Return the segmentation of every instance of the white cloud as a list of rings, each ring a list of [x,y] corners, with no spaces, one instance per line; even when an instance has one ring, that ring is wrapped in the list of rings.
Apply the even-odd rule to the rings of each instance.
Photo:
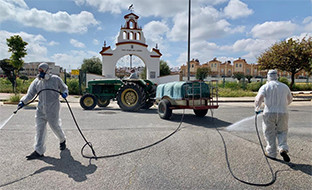
[[[93,39],[93,43],[94,45],[98,45],[99,43],[100,42],[96,39]]]
[[[169,30],[169,28],[165,22],[163,20],[162,22],[158,21],[151,21],[143,27],[143,29],[144,35],[147,40],[147,44],[152,47],[155,47],[156,44],[158,44],[158,47],[162,49],[163,50],[165,50],[168,44],[166,41],[166,34]],[[159,47],[160,45],[163,47]]]
[[[227,20],[223,19],[221,13],[217,10],[210,6],[199,8],[195,13],[194,11],[192,15],[191,30],[191,34],[192,40],[204,40],[223,37],[224,35],[231,34],[238,32],[243,32],[245,28],[244,26],[239,26],[232,28],[230,23]],[[174,24],[171,31],[168,34],[168,38],[173,41],[187,41],[188,19],[187,19],[188,12],[183,12],[177,14],[173,19]]]
[[[1,30],[0,33],[0,59],[8,58],[12,55],[9,51],[8,53],[8,47],[6,43],[6,39],[9,38],[14,35],[18,35],[22,37],[23,41],[27,42],[28,44],[26,47],[27,51],[27,55],[25,56],[24,61],[28,62],[33,61],[40,61],[47,60],[47,48],[43,45],[46,43],[46,39],[42,36],[40,35],[36,35],[25,33],[26,32],[13,33],[6,31]]]
[[[52,41],[47,44],[50,46],[55,46],[61,44],[58,42]]]
[[[306,39],[310,37],[312,38],[312,33],[311,32],[309,33],[302,33],[299,35],[293,36],[287,39],[287,40],[291,38],[296,39],[300,41],[304,38],[306,38]]]
[[[312,22],[312,16],[309,16],[305,18],[304,17],[303,24],[307,24],[311,22]],[[311,1],[312,1],[312,0],[311,0]]]
[[[201,64],[205,63],[211,59],[211,58],[216,56],[216,51],[217,53],[220,47],[217,44],[205,41],[196,41],[198,42],[191,43],[191,55],[190,59],[197,59],[199,60]],[[185,51],[181,53],[177,59],[177,63],[178,62],[185,65],[187,61],[187,52],[185,49]]]
[[[15,12],[14,10],[19,8],[14,8],[16,7],[12,4],[6,1],[0,0],[0,23],[5,20],[9,20],[8,19],[13,17],[15,16]]]
[[[296,29],[296,24],[295,24],[290,21],[282,21],[276,22],[270,21],[272,22],[266,22],[262,24],[258,24],[253,27],[251,31],[252,35],[254,38],[267,39],[280,39],[288,37],[293,34],[293,33]]]
[[[74,46],[74,47],[81,48],[85,48],[85,44],[81,42],[79,42],[79,41],[74,39],[70,39],[70,44]]]
[[[311,32],[312,30],[312,16],[310,16],[306,17],[303,21],[304,26],[304,30],[307,32]]]
[[[18,6],[11,1],[7,2],[3,0],[0,0],[0,22],[5,20],[9,20],[16,21],[23,25],[31,27],[35,27],[43,29],[47,31],[61,32],[76,33],[83,33],[88,31],[88,26],[98,25],[98,23],[95,19],[92,13],[85,11],[83,11],[78,14],[71,14],[71,15],[66,12],[62,11],[55,13],[51,13],[44,10],[39,10],[35,8],[29,9],[26,4],[22,7]],[[19,5],[25,1],[19,0]]]
[[[236,19],[241,17],[245,17],[249,15],[253,14],[253,10],[249,9],[247,4],[244,3],[239,0],[230,0],[227,6],[224,8],[224,12],[225,16],[226,16],[232,19]]]
[[[175,16],[179,12],[184,11],[188,9],[188,0],[160,0],[156,1],[144,0],[74,0],[76,4],[80,6],[87,5],[97,8],[101,12],[109,12],[115,14],[119,14],[123,11],[128,9],[128,8],[132,3],[134,6],[134,13],[144,17],[153,16],[167,17],[171,17]],[[229,0],[198,0],[196,1],[192,1],[192,10],[196,10],[200,7],[210,5],[216,5],[225,2]]]
[[[100,58],[98,52],[88,51],[77,51],[73,50],[66,53],[57,53],[52,56],[51,55],[51,60],[57,64],[55,65],[58,65],[66,69],[69,71],[72,69],[76,69],[81,68],[81,64],[83,63],[83,59],[88,58],[92,58],[93,56],[98,57]]]
[[[259,55],[276,42],[275,40],[270,40],[252,39],[245,39],[237,40],[234,44],[226,45],[220,45],[206,41],[198,41],[191,44],[191,59],[199,59],[201,64],[205,63],[211,60],[216,57],[219,61],[224,62],[229,60],[232,62],[239,57],[246,59],[246,61],[250,63],[254,63],[257,61],[256,59]],[[177,59],[177,62],[181,64],[186,64],[187,60],[187,51],[181,53]],[[240,56],[235,57],[231,57],[231,55],[236,55],[238,51]]]
[[[103,0],[99,1],[93,0],[75,0],[76,4],[81,6],[84,5],[88,5],[96,8],[101,12],[109,12],[114,14],[118,14],[122,13],[123,10],[127,10],[130,5],[133,4],[135,13],[142,16],[159,16],[168,17],[172,16],[178,11],[180,11],[186,8],[188,4],[187,5],[188,0],[158,0],[156,4],[155,1],[137,0]],[[148,10],[145,8],[148,7]]]
[[[246,59],[255,60],[256,56],[257,57],[272,45],[277,42],[276,40],[266,39],[252,39],[248,38],[250,39],[244,39],[238,40],[234,43],[232,47],[232,51],[237,52],[247,52],[247,54],[246,55],[242,55],[240,56]]]
[[[23,1],[25,0],[12,0],[14,1],[10,0],[3,0],[9,3],[12,3],[22,8],[28,8],[27,4]]]

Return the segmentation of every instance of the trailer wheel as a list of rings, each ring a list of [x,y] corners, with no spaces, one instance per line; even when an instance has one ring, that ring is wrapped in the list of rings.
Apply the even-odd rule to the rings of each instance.
[[[203,117],[207,114],[208,110],[209,109],[195,109],[193,110],[195,114],[195,115],[199,117]]]
[[[94,95],[90,94],[85,94],[85,95],[81,97],[80,102],[81,107],[86,110],[91,110],[95,108],[93,107],[95,107],[97,103],[97,99]]]
[[[165,99],[161,100],[158,106],[158,113],[160,117],[160,118],[165,119],[170,119],[172,115],[172,109],[170,109],[171,104],[169,100]]]
[[[120,108],[124,111],[138,111],[141,107],[143,102],[145,102],[145,93],[143,89],[138,84],[134,83],[127,83],[121,87],[118,91],[117,96],[117,102]]]
[[[103,100],[103,101],[99,99],[98,100],[97,105],[100,107],[107,107],[110,103],[110,99]]]

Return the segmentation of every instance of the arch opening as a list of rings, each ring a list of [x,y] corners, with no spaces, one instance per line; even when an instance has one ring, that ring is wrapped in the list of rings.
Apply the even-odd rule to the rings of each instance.
[[[120,78],[129,77],[131,68],[135,69],[136,72],[139,78],[144,78],[144,74],[146,66],[144,62],[141,58],[137,56],[132,54],[128,54],[120,58],[119,59],[116,64],[115,69],[115,73],[116,77]]]
[[[123,39],[127,39],[127,32],[125,30],[123,33]]]

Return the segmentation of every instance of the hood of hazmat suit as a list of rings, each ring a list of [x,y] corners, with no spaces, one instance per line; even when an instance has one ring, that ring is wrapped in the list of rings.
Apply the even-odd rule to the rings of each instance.
[[[277,71],[275,70],[269,70],[269,72],[267,74],[267,80],[270,81],[275,80],[275,82],[278,78]]]

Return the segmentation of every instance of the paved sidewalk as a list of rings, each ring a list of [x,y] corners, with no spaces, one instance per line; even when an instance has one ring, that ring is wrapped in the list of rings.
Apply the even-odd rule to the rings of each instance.
[[[255,97],[219,97],[218,100],[220,102],[254,102]],[[292,93],[294,96],[294,101],[311,101],[312,99],[312,91],[307,91],[303,92],[292,92]],[[67,98],[67,99],[69,103],[79,103],[79,101],[81,96],[79,95],[69,95]],[[0,102],[2,102],[2,103],[8,100],[9,100],[10,96],[14,95],[11,93],[0,93]],[[62,99],[60,96],[60,100],[62,101]]]

